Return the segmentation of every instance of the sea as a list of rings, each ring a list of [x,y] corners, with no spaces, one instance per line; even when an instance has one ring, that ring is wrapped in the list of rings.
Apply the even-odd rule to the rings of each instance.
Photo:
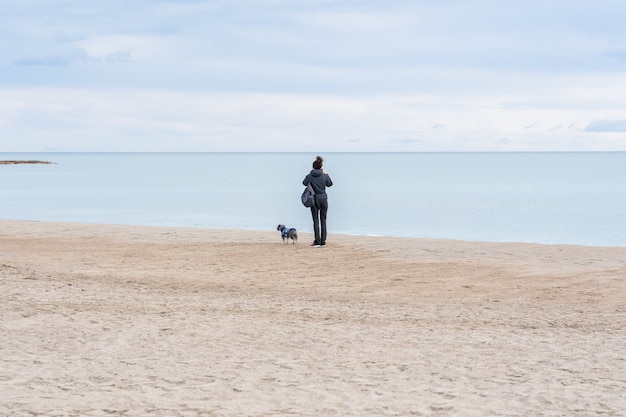
[[[591,246],[626,246],[626,152],[464,153],[324,153],[324,166],[335,184],[329,189],[328,242],[332,243],[332,234],[449,239],[475,241],[586,245]],[[311,212],[301,204],[302,181],[309,172],[316,153],[298,153],[0,153],[0,160],[45,160],[54,164],[0,165],[0,219],[186,227],[214,229],[275,230],[280,223],[304,232],[312,232]]]

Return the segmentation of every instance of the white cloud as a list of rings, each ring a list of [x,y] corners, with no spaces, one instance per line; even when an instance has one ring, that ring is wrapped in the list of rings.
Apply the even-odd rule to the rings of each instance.
[[[73,46],[85,52],[89,58],[97,60],[107,60],[115,56],[126,56],[129,61],[131,56],[135,56],[142,53],[152,53],[159,48],[156,44],[156,40],[147,37],[131,36],[99,36],[83,40],[72,42]]]
[[[427,2],[399,1],[183,0],[83,2],[68,0],[1,2],[0,45],[2,49],[0,89],[0,145],[4,148],[100,150],[299,150],[317,145],[326,150],[574,150],[624,150],[626,145],[607,139],[605,132],[622,132],[620,125],[606,122],[623,120],[626,106],[625,61],[626,29],[622,23],[626,5],[619,1],[578,2],[526,0],[500,3],[488,0]]]
[[[325,151],[448,151],[456,150],[481,151],[504,148],[511,150],[543,150],[570,149],[575,140],[584,145],[581,149],[594,150],[610,149],[615,143],[598,141],[591,133],[569,128],[550,131],[555,125],[572,126],[568,118],[579,112],[560,109],[508,109],[498,104],[498,97],[483,98],[441,97],[411,95],[354,97],[323,95],[241,93],[210,93],[167,90],[119,90],[105,91],[54,89],[18,89],[1,93],[0,108],[4,122],[0,127],[1,137],[13,139],[2,144],[5,151],[37,151],[56,147],[77,151],[101,150],[106,151],[301,151],[313,147]],[[539,125],[530,131],[526,128],[531,122]],[[506,137],[506,142],[496,139]]]

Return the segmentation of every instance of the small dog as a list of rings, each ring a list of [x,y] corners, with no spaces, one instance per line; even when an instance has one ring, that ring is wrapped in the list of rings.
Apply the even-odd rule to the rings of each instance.
[[[284,243],[289,243],[290,238],[293,244],[297,243],[298,236],[297,234],[297,230],[294,228],[288,228],[284,225],[280,224],[277,227],[277,231],[280,231],[283,242]]]

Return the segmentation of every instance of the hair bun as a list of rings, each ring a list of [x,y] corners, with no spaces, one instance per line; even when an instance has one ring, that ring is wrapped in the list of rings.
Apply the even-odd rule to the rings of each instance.
[[[323,159],[321,156],[317,156],[315,161],[314,161],[312,165],[313,165],[313,169],[321,169],[323,165]]]

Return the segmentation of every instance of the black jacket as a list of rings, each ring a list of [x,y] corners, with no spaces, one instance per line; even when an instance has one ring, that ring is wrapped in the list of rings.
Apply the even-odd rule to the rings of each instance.
[[[313,169],[305,178],[303,181],[303,185],[307,185],[310,182],[315,192],[317,199],[326,199],[327,197],[326,190],[325,192],[326,187],[331,187],[333,183],[329,175],[323,173],[321,169]]]

